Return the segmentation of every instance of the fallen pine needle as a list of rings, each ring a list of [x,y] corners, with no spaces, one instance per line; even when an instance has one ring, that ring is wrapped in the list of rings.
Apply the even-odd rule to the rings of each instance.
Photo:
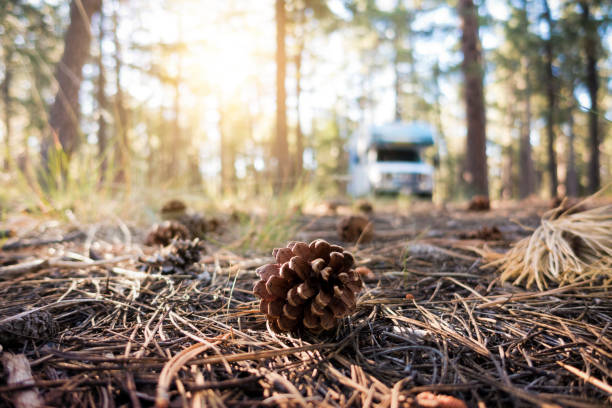
[[[600,380],[589,375],[583,371],[559,361],[557,361],[557,364],[564,368],[573,374],[574,374],[590,384],[594,386],[599,388],[612,396],[612,386]]]

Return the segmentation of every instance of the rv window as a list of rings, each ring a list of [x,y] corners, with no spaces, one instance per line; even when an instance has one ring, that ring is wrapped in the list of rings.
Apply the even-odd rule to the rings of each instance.
[[[382,148],[378,149],[377,160],[380,161],[396,161],[413,162],[417,162],[421,161],[420,156],[418,151],[414,149],[398,149]]]

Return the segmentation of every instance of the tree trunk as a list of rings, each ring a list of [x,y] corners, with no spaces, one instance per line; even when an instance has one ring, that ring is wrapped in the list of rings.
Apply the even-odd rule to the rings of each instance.
[[[523,116],[521,120],[519,147],[519,198],[525,198],[534,193],[535,189],[535,173],[532,155],[532,147],[530,138],[531,128],[531,91],[528,77],[529,67],[526,57],[523,57],[521,63],[523,70],[522,80],[523,102]]]
[[[399,60],[398,51],[396,51],[396,55],[393,62],[394,80],[395,109],[394,116],[394,121],[401,121],[402,117],[401,100],[401,82],[399,69],[398,64],[399,66]]]
[[[412,24],[414,20],[413,14],[411,14],[412,17],[406,23],[408,42],[409,58],[410,98],[409,109],[404,110],[408,120],[415,121],[419,119],[419,109],[417,100],[419,93],[420,86],[416,68],[415,51],[415,32],[413,31]]]
[[[173,117],[173,128],[172,143],[170,151],[171,156],[170,167],[168,170],[170,174],[178,175],[183,171],[181,167],[182,161],[181,159],[184,153],[184,144],[183,135],[180,121],[181,113],[181,92],[180,88],[182,83],[182,54],[179,49],[175,54],[177,61],[177,71],[176,76],[173,81],[174,98],[173,105],[174,114]],[[179,13],[177,23],[178,39],[179,45],[183,43],[183,39],[182,18]]]
[[[113,38],[115,49],[114,59],[115,65],[115,83],[116,89],[115,102],[116,124],[117,131],[116,154],[116,164],[118,168],[114,181],[129,183],[129,152],[128,129],[128,117],[124,102],[123,90],[121,80],[122,65],[123,65],[121,54],[121,43],[118,35],[119,23],[118,9],[121,3],[117,0],[113,16]]]
[[[574,118],[574,114],[573,110],[569,112],[569,121],[568,150],[567,165],[565,186],[566,188],[566,195],[570,197],[578,197],[578,179],[576,170],[575,159],[575,147]]]
[[[3,103],[3,109],[5,128],[5,150],[4,170],[9,171],[12,166],[12,152],[11,150],[12,128],[11,124],[12,120],[12,102],[10,92],[11,87],[13,66],[12,65],[12,58],[13,52],[9,49],[5,49],[4,59],[5,73],[1,88]]]
[[[502,186],[501,197],[506,200],[512,199],[514,195],[514,186],[515,184],[513,174],[515,155],[513,143],[510,144],[502,148],[502,161],[501,178]]]
[[[92,35],[90,28],[91,16],[100,9],[101,0],[72,0],[70,7],[70,23],[64,38],[64,50],[60,61],[57,66],[56,75],[58,90],[55,100],[50,111],[49,121],[50,133],[43,140],[41,144],[41,152],[43,164],[48,171],[50,155],[52,149],[56,151],[63,150],[69,158],[79,145],[81,140],[79,133],[79,122],[80,110],[78,97],[83,75],[82,69],[89,55]]]
[[[437,60],[432,70],[433,88],[433,108],[435,127],[439,141],[436,148],[436,154],[439,161],[439,155],[442,147],[444,150],[444,161],[440,163],[440,168],[436,171],[437,179],[444,182],[435,183],[438,187],[437,191],[442,193],[441,186],[445,185],[446,189],[440,198],[446,200],[455,195],[455,188],[456,184],[451,179],[453,174],[455,174],[454,164],[452,156],[448,150],[448,144],[444,129],[442,122],[441,93],[439,82],[441,74],[440,66]]]
[[[301,177],[303,168],[303,162],[304,144],[303,135],[301,127],[300,114],[301,79],[301,65],[304,47],[303,41],[300,42],[295,60],[296,76],[296,142],[295,165],[295,173],[297,178]]]
[[[226,120],[226,111],[221,101],[219,101],[219,106],[218,110],[219,116],[218,129],[219,127],[220,145],[219,145],[221,164],[221,177],[220,192],[226,194],[233,191],[235,175],[234,160],[232,151],[232,142],[230,139],[230,129]]]
[[[548,169],[550,180],[550,193],[551,197],[556,197],[558,186],[557,166],[555,144],[554,123],[556,107],[555,80],[552,69],[553,61],[552,37],[553,27],[553,23],[549,7],[547,0],[543,0],[543,4],[545,12],[544,16],[548,26],[549,33],[549,37],[545,42],[546,66],[546,83],[547,105],[546,119],[547,139]]]
[[[589,192],[594,193],[598,191],[600,187],[600,175],[599,171],[600,165],[599,148],[598,119],[598,103],[597,96],[599,85],[597,62],[598,35],[597,28],[590,14],[589,2],[581,1],[580,4],[582,11],[582,19],[586,34],[584,45],[584,49],[586,56],[586,84],[588,88],[591,105],[588,113],[589,117],[589,136],[590,152],[588,172],[589,176]]]
[[[483,70],[480,43],[478,33],[478,15],[473,0],[459,0],[458,9],[462,24],[461,46],[463,55],[462,70],[464,78],[464,92],[466,107],[467,131],[466,161],[464,179],[468,185],[468,191],[470,195],[481,195],[488,196],[488,176],[486,150],[486,123],[483,84]]]
[[[275,0],[275,7],[276,31],[276,129],[276,141],[274,150],[277,161],[277,188],[283,188],[288,181],[289,175],[289,153],[287,135],[286,100],[286,89],[285,85],[286,71],[286,64],[285,41],[286,21],[285,0]]]
[[[99,30],[98,37],[99,42],[98,69],[97,99],[98,109],[98,130],[97,134],[98,144],[98,157],[100,161],[100,179],[102,182],[105,178],[105,174],[107,169],[107,129],[106,114],[108,107],[108,102],[106,97],[105,88],[106,83],[105,68],[103,62],[104,18],[102,10],[100,10],[99,17]]]

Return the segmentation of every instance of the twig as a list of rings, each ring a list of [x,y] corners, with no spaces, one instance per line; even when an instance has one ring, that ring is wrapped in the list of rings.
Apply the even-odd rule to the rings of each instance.
[[[13,354],[9,352],[4,352],[2,356],[2,362],[7,378],[7,385],[24,384],[30,384],[34,382],[31,372],[29,362],[25,355],[21,354]],[[27,390],[15,391],[14,396],[12,401],[16,408],[36,408],[44,406],[44,402],[38,392],[37,388]]]
[[[86,234],[81,231],[74,231],[76,232],[69,233],[61,238],[42,239],[20,240],[8,243],[3,245],[1,249],[5,251],[9,251],[21,249],[29,247],[40,246],[69,242],[74,241],[81,240],[86,238]]]

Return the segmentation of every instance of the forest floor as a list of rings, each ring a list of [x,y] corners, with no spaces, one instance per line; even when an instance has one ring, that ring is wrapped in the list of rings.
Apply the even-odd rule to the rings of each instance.
[[[534,203],[510,204],[485,212],[471,212],[459,207],[440,208],[422,203],[400,213],[376,207],[371,215],[375,232],[373,242],[356,246],[338,241],[335,225],[348,208],[295,215],[286,220],[289,238],[308,242],[321,238],[343,246],[355,255],[357,265],[372,269],[358,298],[356,313],[330,334],[278,334],[269,330],[251,288],[257,280],[255,268],[272,261],[271,247],[253,249],[248,242],[257,238],[228,216],[219,216],[220,228],[206,236],[197,274],[177,267],[160,273],[147,263],[161,248],[143,245],[148,226],[133,226],[127,221],[115,220],[84,226],[23,213],[6,216],[0,230],[15,230],[16,236],[4,240],[0,258],[0,335],[6,375],[0,381],[0,406],[21,406],[24,396],[49,406],[154,406],[224,406],[457,407],[461,399],[468,406],[545,406],[592,407],[612,404],[612,291],[599,280],[539,291],[500,283],[497,270],[482,267],[483,261],[473,249],[486,247],[502,253],[537,226],[548,203]],[[26,355],[33,379],[12,384],[8,352]],[[427,400],[428,392],[456,397]]]

